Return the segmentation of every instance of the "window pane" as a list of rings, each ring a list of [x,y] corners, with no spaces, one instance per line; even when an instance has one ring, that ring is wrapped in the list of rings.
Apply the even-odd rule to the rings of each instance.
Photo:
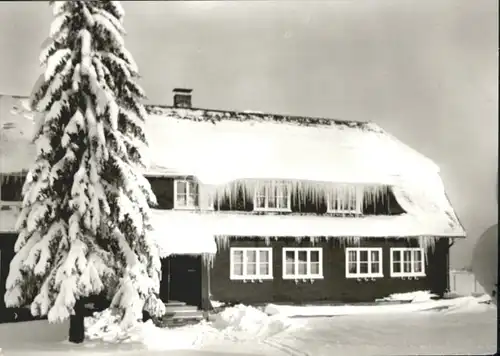
[[[374,262],[378,262],[379,260],[379,251],[371,251],[371,261]]]
[[[401,261],[401,251],[397,250],[393,251],[392,250],[392,254],[393,260],[394,262],[398,262]]]
[[[360,265],[360,273],[368,273],[368,262],[361,262]]]
[[[190,195],[191,194],[197,195],[198,193],[198,186],[197,182],[192,181],[188,181],[189,191]]]
[[[310,254],[310,258],[311,262],[319,262],[319,251],[311,251]]]
[[[364,250],[361,250],[360,253],[360,261],[367,262],[368,260],[368,251]]]
[[[413,264],[413,268],[415,273],[419,273],[422,272],[422,266],[421,261],[414,261]]]
[[[411,272],[411,261],[404,261],[403,266],[403,271],[409,273]]]
[[[247,275],[250,276],[255,276],[257,273],[257,264],[255,263],[248,263],[247,266]]]
[[[402,272],[401,271],[401,266],[400,262],[394,262],[393,265],[393,272],[398,273]]]
[[[348,266],[349,273],[357,273],[357,267],[356,262],[350,262],[349,261]]]
[[[318,275],[320,271],[320,264],[318,263],[311,263],[310,268],[310,270],[311,274],[316,275]]]
[[[371,266],[371,273],[379,273],[380,271],[379,267],[379,263],[378,262],[374,263],[372,261]]]
[[[260,197],[258,196],[256,200],[255,204],[257,208],[265,208],[265,199],[264,197]]]
[[[286,251],[285,256],[286,261],[289,262],[293,262],[295,259],[295,255],[294,251]]]
[[[197,197],[195,195],[191,194],[188,196],[187,205],[187,206],[191,206],[192,207],[197,205],[196,203]]]
[[[351,250],[350,252],[349,250],[348,257],[348,261],[351,262],[355,262],[357,260],[356,256],[357,254],[355,250]]]
[[[259,259],[260,263],[269,262],[269,251],[261,251],[263,250],[259,251]]]
[[[298,260],[303,262],[307,262],[307,251],[298,251]]]
[[[248,263],[255,263],[256,261],[256,251],[254,250],[247,250],[247,259]]]
[[[187,182],[185,181],[177,181],[177,193],[180,194],[187,194]]]
[[[286,270],[286,274],[289,275],[293,275],[295,274],[294,267],[294,263],[289,262],[287,261],[285,265]]]
[[[188,195],[182,194],[178,194],[176,198],[176,204],[179,206],[183,207],[187,206],[188,201],[187,196]]]
[[[259,197],[264,197],[266,194],[266,186],[264,185],[257,187],[256,195]]]
[[[276,198],[274,197],[269,197],[268,200],[268,208],[275,208],[277,207],[276,202]]]
[[[411,261],[411,251],[405,250],[403,253],[403,259],[406,263],[407,262]]]
[[[282,196],[277,198],[277,207],[283,209],[289,208],[288,207],[288,200],[286,196]]]
[[[349,210],[352,211],[356,210],[356,189],[355,187],[350,187],[349,192]]]
[[[307,273],[307,263],[305,262],[299,261],[298,266],[298,274],[301,275],[306,275]]]
[[[241,250],[233,250],[233,259],[234,263],[243,263],[243,251]]]
[[[260,263],[259,266],[259,274],[262,275],[269,275],[269,264],[267,263]]]
[[[420,250],[414,250],[413,253],[413,257],[414,261],[421,261],[422,259],[422,254]]]
[[[242,276],[243,274],[243,264],[241,263],[235,263],[234,266],[233,270],[234,274],[238,276]]]

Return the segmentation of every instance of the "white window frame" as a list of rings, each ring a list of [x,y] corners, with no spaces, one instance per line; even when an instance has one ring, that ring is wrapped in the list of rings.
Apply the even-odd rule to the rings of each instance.
[[[200,196],[199,198],[200,191],[199,184],[195,180],[189,179],[175,179],[174,182],[174,199],[173,197],[174,205],[174,209],[185,210],[191,210],[199,208],[199,202]],[[194,185],[198,191],[198,195],[197,200],[198,200],[198,204],[196,204],[196,200],[194,204],[195,205],[179,205],[178,201],[177,200],[177,184],[180,182],[185,182],[186,184],[186,195],[189,196],[190,194],[190,185]]]
[[[283,248],[282,253],[282,278],[285,280],[316,279],[323,279],[323,249],[315,247],[314,248]],[[307,251],[307,262],[306,267],[307,271],[305,275],[298,274],[299,268],[299,264],[298,253],[302,251]],[[294,274],[287,274],[286,267],[286,252],[294,252]],[[311,274],[311,252],[318,252],[319,265],[319,269],[318,274]]]
[[[254,193],[254,211],[263,211],[284,212],[291,212],[291,184],[285,182],[279,181],[273,181],[259,186],[255,188]],[[275,207],[269,207],[269,197],[270,199],[269,191],[273,184],[283,185],[286,186],[287,192],[286,198],[287,200],[287,206],[283,208]],[[263,188],[265,189],[264,202],[265,207],[257,207],[257,196],[260,196],[259,190]]]
[[[273,252],[271,247],[230,247],[230,280],[242,280],[246,281],[263,280],[269,280],[273,279]],[[247,270],[247,263],[248,259],[247,254],[248,251],[254,251],[256,254],[256,275],[248,275]],[[234,272],[234,253],[243,251],[243,275],[236,275]],[[263,251],[267,252],[269,257],[267,264],[269,273],[267,274],[260,274],[259,268],[260,264],[260,252]]]
[[[391,277],[426,277],[425,266],[425,256],[423,248],[390,248],[390,273]],[[420,272],[414,272],[414,252],[418,252],[416,251],[420,252],[421,260],[420,262],[421,270]],[[404,259],[404,252],[408,252],[407,251],[411,252],[410,256],[410,260],[411,272],[404,272],[404,265],[406,261]],[[394,252],[400,252],[400,262],[399,260],[400,268],[400,272],[394,272]]]
[[[345,266],[346,278],[360,278],[358,279],[367,278],[383,278],[383,251],[381,247],[351,247],[345,249]],[[360,264],[361,262],[360,257],[361,251],[366,251],[368,255],[368,260],[366,261],[368,264],[368,273],[360,273]],[[375,273],[371,271],[372,267],[371,254],[372,251],[377,251],[379,255],[379,272]],[[356,268],[357,272],[353,273],[349,272],[349,252],[356,252]]]
[[[353,190],[355,197],[355,206],[347,209],[336,209],[332,206],[331,201],[331,197],[334,192],[329,192],[327,195],[327,213],[342,214],[362,214],[362,205],[364,192],[362,186],[338,185],[333,189],[338,191],[347,190]]]

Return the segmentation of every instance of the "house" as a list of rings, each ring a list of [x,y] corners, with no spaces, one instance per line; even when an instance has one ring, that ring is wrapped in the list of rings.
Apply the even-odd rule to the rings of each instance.
[[[153,232],[162,256],[162,276],[160,296],[164,301],[179,301],[204,309],[211,309],[211,301],[251,303],[282,302],[296,303],[328,301],[333,302],[367,302],[392,293],[427,289],[442,296],[449,286],[449,248],[455,238],[465,238],[465,232],[448,200],[436,164],[396,139],[374,123],[232,111],[198,109],[191,106],[192,90],[178,89],[174,91],[174,106],[147,106],[149,116],[146,126],[150,147],[148,168],[145,173],[159,202],[153,211]],[[28,158],[11,159],[12,169],[2,168],[3,176],[18,175],[30,166],[33,156],[26,142],[20,153]],[[3,228],[2,240],[15,240],[13,227]],[[23,111],[17,121],[29,126],[29,112]],[[27,129],[18,135],[15,147],[19,147]],[[2,279],[6,274],[7,262],[2,262]],[[7,187],[9,179],[3,179],[2,187]],[[17,112],[22,111],[22,105],[17,105]]]

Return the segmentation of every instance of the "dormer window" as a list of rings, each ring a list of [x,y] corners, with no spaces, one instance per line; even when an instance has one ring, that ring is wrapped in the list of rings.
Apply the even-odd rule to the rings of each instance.
[[[285,182],[269,182],[271,183],[264,184],[256,188],[255,192],[254,201],[254,210],[259,211],[291,211],[291,192],[290,185]]]
[[[174,185],[174,209],[196,209],[199,205],[199,191],[197,182],[187,179],[181,179],[179,180],[175,180]]]
[[[343,186],[338,186],[328,193],[327,198],[327,209],[328,213],[341,214],[361,214],[362,208],[362,204],[363,192],[362,188],[358,186],[354,186],[342,185]]]

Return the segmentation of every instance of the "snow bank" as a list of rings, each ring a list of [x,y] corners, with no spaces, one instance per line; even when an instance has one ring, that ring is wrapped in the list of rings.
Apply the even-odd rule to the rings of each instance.
[[[253,307],[239,304],[233,307],[227,308],[219,314],[215,316],[209,325],[226,337],[234,340],[263,339],[279,333],[295,325],[291,321],[282,315],[270,316],[263,312]]]
[[[450,312],[474,312],[483,311],[493,307],[487,304],[488,297],[475,298],[471,296],[453,299],[433,300],[425,300],[426,297],[422,293],[420,301],[417,296],[416,301],[402,304],[364,305],[308,306],[300,306],[278,305],[270,304],[266,306],[265,313],[272,316],[279,315],[289,317],[306,317],[360,315],[381,315],[416,312],[443,310]]]
[[[109,343],[134,343],[141,344],[150,350],[169,350],[196,349],[206,344],[223,340],[241,341],[252,340],[260,340],[279,333],[297,324],[280,315],[276,316],[269,316],[265,313],[255,308],[241,305],[225,309],[222,313],[213,316],[209,322],[203,322],[193,325],[175,328],[157,328],[150,319],[147,323],[139,322],[128,330],[122,330],[119,325],[118,319],[109,309],[95,314],[85,320],[86,334],[87,339],[93,341],[101,341]]]
[[[445,313],[455,314],[456,313],[477,313],[487,311],[495,308],[494,301],[489,295],[485,294],[479,297],[468,296],[460,298],[456,298],[454,303],[451,304],[445,311]]]
[[[438,296],[429,292],[431,291],[413,291],[415,292],[401,293],[396,293],[380,299],[377,299],[376,302],[414,302],[412,303],[421,302],[425,302],[429,301]]]
[[[132,343],[141,344],[148,349],[155,350],[168,350],[191,349],[197,346],[204,327],[203,325],[198,325],[172,329],[157,328],[150,319],[145,323],[139,322],[125,331],[120,327],[117,315],[114,315],[109,308],[101,312],[95,313],[93,317],[85,318],[86,338],[92,341],[102,341],[108,343]]]

